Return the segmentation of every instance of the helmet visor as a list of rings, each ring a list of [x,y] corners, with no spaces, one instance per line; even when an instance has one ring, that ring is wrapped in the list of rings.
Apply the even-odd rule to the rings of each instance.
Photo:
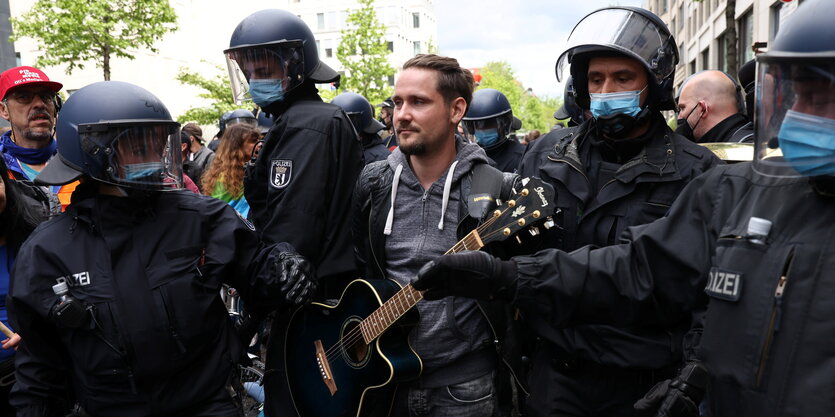
[[[775,59],[763,56],[758,61],[755,126],[755,144],[754,169],[765,175],[782,177],[828,175],[835,175],[835,65],[832,61],[792,59]]]
[[[97,178],[103,181],[138,189],[163,190],[183,188],[182,167],[182,155],[179,124],[175,122],[124,122],[122,123],[105,123],[82,125],[78,127],[84,150],[89,153],[105,152],[108,157],[105,171],[108,178]]]
[[[675,41],[665,27],[659,27],[657,23],[638,13],[625,9],[612,8],[598,10],[586,16],[575,26],[568,39],[566,51],[558,58],[556,72],[558,81],[563,81],[568,75],[566,69],[569,65],[571,52],[576,48],[585,47],[605,47],[641,61],[653,75],[658,84],[673,72],[678,59]]]
[[[302,83],[305,77],[304,54],[302,41],[284,41],[275,43],[248,47],[230,49],[225,51],[227,65],[229,72],[232,91],[236,105],[252,100],[250,92],[250,85],[253,80],[279,80],[282,87],[283,92],[288,92]]]
[[[227,128],[230,126],[237,124],[243,124],[250,127],[254,128],[258,127],[257,119],[248,117],[243,117],[241,118],[235,118],[229,119],[226,123]]]

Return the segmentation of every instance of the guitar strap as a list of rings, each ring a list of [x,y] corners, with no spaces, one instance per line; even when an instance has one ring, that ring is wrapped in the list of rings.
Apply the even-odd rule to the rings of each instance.
[[[496,200],[501,197],[504,176],[502,172],[490,166],[489,164],[484,163],[475,165],[472,171],[472,178],[470,191],[467,197],[467,205],[469,217],[480,220],[483,219],[488,212],[496,208],[498,204]]]

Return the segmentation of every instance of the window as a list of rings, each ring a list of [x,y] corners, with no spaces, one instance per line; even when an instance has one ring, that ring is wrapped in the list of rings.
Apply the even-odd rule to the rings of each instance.
[[[717,69],[727,72],[727,64],[726,60],[727,52],[727,46],[726,35],[724,34],[717,39]]]
[[[327,28],[330,29],[334,29],[337,23],[337,16],[336,12],[328,12],[327,15]]]
[[[709,68],[709,48],[708,48],[701,52],[701,61],[702,59],[701,66],[702,70],[705,70]]]
[[[696,73],[696,61],[694,58],[689,64],[689,74],[691,75],[695,73]]]
[[[388,41],[387,44],[387,50],[391,52],[394,52],[394,42],[392,41]]]
[[[421,53],[421,45],[420,41],[414,41],[413,44],[413,53],[416,55]]]
[[[740,64],[753,59],[754,55],[752,48],[753,42],[753,12],[750,10],[739,19],[739,28],[738,32],[739,46],[739,60]]]
[[[332,58],[333,56],[333,49],[331,48],[325,48],[325,56],[328,58]]]
[[[780,21],[781,11],[783,8],[783,3],[777,3],[770,7],[770,27],[769,36],[770,40],[773,40],[780,27]]]
[[[420,26],[420,14],[417,12],[413,13],[412,12],[413,27],[415,28],[419,28]]]
[[[317,13],[317,28],[320,29],[320,30],[325,28],[325,17],[324,13]]]
[[[15,54],[15,58],[16,66],[20,66],[22,65],[21,56],[19,52],[16,52]]]
[[[317,51],[322,51],[321,44],[320,40],[316,40],[315,42],[316,42]]]
[[[662,13],[666,13],[668,9],[669,4],[669,0],[661,0],[662,8]]]
[[[390,86],[394,86],[395,81],[394,76],[393,74],[388,76],[388,83]]]

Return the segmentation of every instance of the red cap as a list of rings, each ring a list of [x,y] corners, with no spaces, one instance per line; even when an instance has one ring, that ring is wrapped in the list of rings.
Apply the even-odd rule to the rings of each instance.
[[[28,66],[19,66],[7,70],[0,74],[0,99],[5,99],[9,90],[24,85],[43,85],[57,93],[63,86],[62,84],[54,81],[50,81],[46,74],[40,70],[36,68]]]

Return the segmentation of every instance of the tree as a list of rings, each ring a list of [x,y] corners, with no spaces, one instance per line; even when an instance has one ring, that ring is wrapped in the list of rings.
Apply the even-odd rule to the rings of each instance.
[[[394,75],[395,70],[388,62],[387,57],[390,53],[385,38],[385,26],[378,21],[373,5],[374,0],[358,0],[360,8],[349,13],[346,20],[347,28],[341,31],[342,38],[337,50],[337,57],[346,71],[341,82],[340,90],[347,90],[355,92],[367,98],[371,103],[380,102],[391,95],[391,87],[387,85],[388,78]]]
[[[488,62],[481,70],[482,80],[478,88],[492,88],[504,93],[511,105],[514,116],[520,119],[525,130],[537,129],[547,132],[556,122],[552,115],[560,105],[559,100],[550,98],[540,99],[531,93],[516,79],[512,68],[509,63],[502,61],[497,62]]]
[[[18,18],[11,18],[14,34],[9,40],[13,41],[22,37],[30,37],[36,39],[43,54],[36,61],[37,66],[67,65],[67,73],[84,66],[85,61],[95,61],[96,67],[102,68],[105,81],[111,78],[111,58],[116,57],[135,59],[129,49],[147,48],[153,52],[158,52],[153,46],[165,33],[176,30],[176,14],[167,0],[37,0],[32,9]]]
[[[180,68],[177,78],[182,84],[194,86],[206,91],[197,96],[212,101],[208,106],[191,108],[185,111],[182,115],[177,118],[178,122],[183,123],[192,121],[204,125],[212,124],[216,123],[224,112],[238,108],[234,102],[232,92],[226,74],[220,67],[216,67],[220,74],[210,79],[204,77],[198,74],[189,72],[184,68]]]

